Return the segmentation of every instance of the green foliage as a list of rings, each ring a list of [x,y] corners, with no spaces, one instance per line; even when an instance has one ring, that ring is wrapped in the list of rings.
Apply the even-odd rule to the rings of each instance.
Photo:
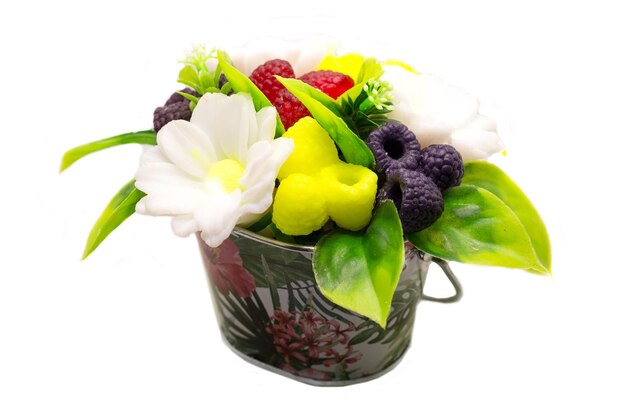
[[[371,168],[373,168],[375,161],[373,154],[366,144],[351,130],[343,119],[315,98],[310,95],[310,86],[300,80],[277,77],[278,80],[307,108],[318,123],[325,129],[341,151],[346,162]]]
[[[515,182],[498,167],[485,161],[473,161],[465,164],[465,172],[462,184],[478,186],[491,192],[505,203],[516,215],[527,231],[536,254],[543,268],[549,272],[551,271],[551,249],[549,236],[544,223],[529,199]]]
[[[219,92],[219,79],[221,72],[219,66],[214,69],[209,69],[206,64],[209,59],[217,59],[214,49],[207,53],[204,47],[197,45],[185,59],[180,62],[186,65],[179,71],[178,82],[187,85],[201,95],[209,93]]]
[[[371,132],[388,121],[386,114],[393,110],[393,106],[391,103],[390,84],[373,79],[363,84],[359,93],[354,98],[350,95],[346,96],[341,102],[341,112],[344,118],[349,121],[353,128],[357,133],[359,137],[365,140]]]
[[[85,156],[94,152],[115,146],[132,143],[156,145],[156,133],[152,130],[146,130],[144,131],[132,132],[114,136],[79,146],[69,150],[63,155],[60,171],[61,172],[70,167],[74,163]]]
[[[445,208],[441,217],[430,227],[420,232],[408,234],[407,238],[418,248],[437,257],[466,263],[528,269],[544,273],[548,272],[538,259],[526,229],[514,212],[505,203],[492,193],[482,188],[468,185],[451,188],[444,197]]]
[[[135,212],[135,207],[138,201],[146,195],[135,187],[135,180],[131,180],[119,190],[106,207],[94,225],[89,235],[83,255],[83,259],[87,258],[102,242],[105,238],[125,220]]]
[[[329,299],[339,305],[370,318],[384,328],[389,314],[391,303],[404,263],[404,241],[400,220],[393,202],[385,201],[378,206],[371,222],[365,233],[357,233],[338,230],[323,237],[316,245],[313,256],[313,268],[316,280],[323,294]]]

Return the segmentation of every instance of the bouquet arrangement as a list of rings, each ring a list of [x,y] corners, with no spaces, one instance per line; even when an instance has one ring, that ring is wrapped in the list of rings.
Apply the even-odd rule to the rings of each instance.
[[[133,179],[115,195],[93,227],[83,255],[87,256],[119,225],[134,213],[171,217],[173,232],[180,237],[196,233],[210,248],[228,247],[231,234],[242,227],[267,238],[292,244],[314,246],[312,264],[316,282],[325,298],[386,327],[392,299],[403,267],[407,246],[445,260],[525,269],[540,274],[550,273],[550,243],[544,224],[524,193],[502,170],[484,159],[504,149],[493,120],[479,113],[479,101],[432,75],[422,74],[404,62],[367,57],[357,53],[339,54],[325,44],[302,43],[230,51],[195,48],[184,60],[177,80],[185,86],[154,111],[153,129],[119,135],[74,148],[63,156],[62,171],[89,153],[122,144],[137,143],[146,145]]]

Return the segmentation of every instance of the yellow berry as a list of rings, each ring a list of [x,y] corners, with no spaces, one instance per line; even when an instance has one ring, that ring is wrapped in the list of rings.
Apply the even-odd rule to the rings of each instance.
[[[376,197],[378,177],[374,172],[362,166],[340,162],[333,165],[323,168],[318,175],[324,191],[330,217],[339,226],[348,230],[357,231],[368,225],[370,221]]]
[[[320,181],[316,178],[308,175],[296,173],[289,176],[281,182],[276,192],[273,209],[273,222],[280,231],[288,235],[307,235],[319,229],[327,222],[329,218],[326,203]]]
[[[356,83],[362,66],[365,58],[362,55],[354,53],[349,53],[341,56],[331,55],[327,55],[318,66],[317,70],[329,70],[349,75]]]
[[[301,119],[297,122],[283,134],[283,137],[292,138],[294,142],[294,150],[287,160],[282,166],[278,174],[278,179],[281,180],[295,173],[300,173],[310,175],[316,174],[321,168],[335,163],[339,161],[337,150],[334,142],[323,128],[312,118],[307,116]]]

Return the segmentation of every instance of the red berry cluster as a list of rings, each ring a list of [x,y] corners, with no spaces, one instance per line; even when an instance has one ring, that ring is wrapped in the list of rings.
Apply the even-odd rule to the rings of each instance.
[[[259,88],[276,108],[286,129],[290,127],[303,117],[311,115],[304,105],[283,86],[275,77],[276,75],[286,78],[296,78],[290,62],[280,59],[273,59],[257,67],[250,76],[251,81]],[[328,70],[310,71],[298,79],[320,90],[334,99],[354,86],[354,81],[348,75]]]

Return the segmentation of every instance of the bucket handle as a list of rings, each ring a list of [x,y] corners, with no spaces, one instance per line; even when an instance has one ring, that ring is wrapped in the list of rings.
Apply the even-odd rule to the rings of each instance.
[[[443,303],[451,303],[459,301],[462,297],[463,294],[462,287],[458,279],[451,269],[449,265],[446,261],[439,258],[433,257],[432,260],[434,262],[439,266],[446,276],[454,288],[455,294],[449,297],[433,297],[423,294],[422,296],[422,300]]]

